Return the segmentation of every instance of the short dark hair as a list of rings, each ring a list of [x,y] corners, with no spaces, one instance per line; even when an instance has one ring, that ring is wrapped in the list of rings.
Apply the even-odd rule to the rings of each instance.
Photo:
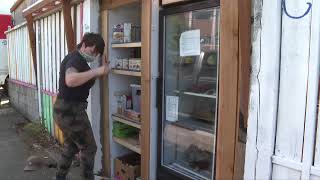
[[[96,33],[88,32],[90,33],[85,33],[83,37],[81,42],[77,45],[77,48],[80,49],[83,43],[84,44],[86,48],[87,47],[95,46],[96,51],[101,54],[103,54],[105,46],[105,43],[101,35]]]

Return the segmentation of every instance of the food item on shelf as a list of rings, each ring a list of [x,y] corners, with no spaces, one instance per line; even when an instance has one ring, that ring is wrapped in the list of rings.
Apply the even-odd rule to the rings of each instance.
[[[130,59],[129,60],[129,70],[134,71],[141,71],[141,59],[136,58],[132,58]]]
[[[131,84],[130,86],[132,90],[132,97],[133,107],[133,111],[140,113],[141,111],[141,85]]]
[[[142,141],[141,138],[141,131],[139,131],[139,143],[140,145]]]
[[[212,85],[210,84],[203,84],[199,85],[193,85],[191,89],[192,92],[199,93],[205,93],[210,90],[212,90]]]
[[[129,154],[115,159],[115,180],[134,180],[139,178],[141,174],[141,157],[137,154]]]
[[[212,52],[212,53],[207,59],[208,66],[209,65],[217,65],[217,53],[216,52]]]
[[[127,43],[132,42],[131,39],[132,25],[131,23],[125,23],[123,24],[124,30],[124,43]]]
[[[123,103],[122,100],[121,96],[117,96],[117,113],[119,114],[123,114],[124,110],[122,106]]]
[[[184,154],[185,158],[191,167],[196,170],[206,170],[210,168],[211,164],[212,155],[210,152],[199,149],[196,145],[190,145],[189,148],[184,151]]]
[[[112,130],[113,136],[120,138],[124,138],[133,136],[138,134],[139,132],[139,130],[133,127],[123,123],[119,122],[113,122],[113,128]]]
[[[137,25],[132,25],[132,30],[131,34],[132,36],[132,40],[133,42],[137,42],[141,41],[141,26]]]
[[[126,59],[126,58],[122,60],[122,69],[127,70],[129,70],[129,59]]]
[[[118,25],[114,25],[113,28],[113,43],[123,43],[124,41],[124,28],[123,24],[116,24]]]
[[[135,25],[131,23],[124,23],[122,24],[118,24],[113,26],[113,43],[124,43],[137,42],[141,41],[141,26],[139,25]]]
[[[184,64],[192,64],[194,61],[193,57],[185,57],[184,60]]]
[[[130,109],[126,109],[124,113],[125,116],[135,121],[140,122],[141,122],[141,114]]]
[[[126,109],[132,109],[132,96],[126,96]]]
[[[123,30],[124,32],[123,24],[116,24],[118,25],[114,25],[113,30],[113,43],[123,43],[124,34]]]
[[[122,106],[123,112],[122,110],[123,114],[122,112],[123,115],[125,111],[127,106],[127,95],[123,95],[121,96],[122,102]]]
[[[115,61],[115,69],[122,69],[123,67],[123,60],[119,58],[116,58]]]
[[[122,92],[120,92],[116,94],[115,95],[117,102],[117,113],[123,115],[125,114],[125,110],[127,109],[131,109],[132,107],[132,97]]]

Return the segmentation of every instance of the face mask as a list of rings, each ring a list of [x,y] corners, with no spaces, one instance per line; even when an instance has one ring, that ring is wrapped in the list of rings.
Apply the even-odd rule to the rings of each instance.
[[[86,61],[86,62],[90,63],[94,61],[99,55],[97,56],[92,56],[80,51],[79,52],[81,55]]]

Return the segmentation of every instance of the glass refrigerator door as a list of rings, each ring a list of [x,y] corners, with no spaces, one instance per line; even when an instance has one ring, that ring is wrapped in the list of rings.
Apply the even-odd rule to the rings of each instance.
[[[163,111],[162,136],[162,165],[184,176],[194,179],[211,179],[213,176],[215,150],[217,110],[219,47],[219,8],[210,8],[165,16],[164,23],[165,36],[164,37],[164,52],[163,56],[164,68]]]

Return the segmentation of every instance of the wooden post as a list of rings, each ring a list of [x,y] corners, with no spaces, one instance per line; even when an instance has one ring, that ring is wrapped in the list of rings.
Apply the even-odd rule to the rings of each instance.
[[[68,51],[69,52],[70,52],[76,49],[76,46],[74,34],[74,30],[72,26],[71,9],[71,5],[70,0],[64,0],[62,1],[62,5],[63,17],[65,30],[67,43]]]
[[[248,114],[249,95],[250,77],[251,43],[251,0],[243,0],[239,5],[239,55],[239,90],[238,94],[239,98],[238,109],[237,125],[236,127],[237,131],[236,136],[238,137],[236,140],[236,152],[234,174],[235,174],[234,179],[243,179],[245,156],[245,149],[246,145],[245,143],[246,137],[246,133]],[[238,141],[242,139],[244,141]]]
[[[110,133],[109,120],[109,97],[108,80],[107,76],[103,76],[100,81],[101,87],[100,86],[102,101],[101,99],[102,111],[102,119],[101,123],[102,131],[102,137],[103,157],[103,162],[102,164],[103,168],[103,172],[105,176],[110,177],[111,175],[111,169],[110,162],[111,164],[110,155],[110,138],[109,131]],[[108,10],[105,10],[101,12],[101,23],[103,28],[102,29],[102,35],[105,41],[106,42],[110,41],[109,40],[108,35]],[[106,43],[105,54],[108,58],[108,51],[109,43]]]
[[[221,20],[220,33],[221,31],[220,40],[220,62],[219,67],[220,71],[219,78],[219,94],[218,115],[219,113],[217,132],[216,178],[217,179],[234,179],[235,148],[237,137],[236,131],[237,127],[237,109],[238,105],[239,71],[239,29],[238,16],[239,0],[221,0]]]
[[[36,56],[37,58],[36,53],[36,35],[34,29],[33,23],[33,19],[32,15],[28,15],[26,18],[27,23],[27,27],[29,36],[30,44],[32,55],[33,65],[34,67],[35,73],[36,79],[37,77],[37,65]]]
[[[143,96],[141,96],[141,104],[142,108],[141,113],[141,141],[142,139],[141,146],[141,174],[142,180],[149,180],[150,178],[150,127],[150,120],[151,116],[150,112],[151,110],[150,105],[151,107],[150,98],[151,94],[150,90],[151,86],[150,79],[151,74],[150,70],[151,68],[150,64],[151,54],[151,35],[152,3],[150,0],[142,0],[142,13],[141,17],[142,17],[141,23],[142,45],[141,49],[142,71],[142,75],[141,80],[142,90]]]

